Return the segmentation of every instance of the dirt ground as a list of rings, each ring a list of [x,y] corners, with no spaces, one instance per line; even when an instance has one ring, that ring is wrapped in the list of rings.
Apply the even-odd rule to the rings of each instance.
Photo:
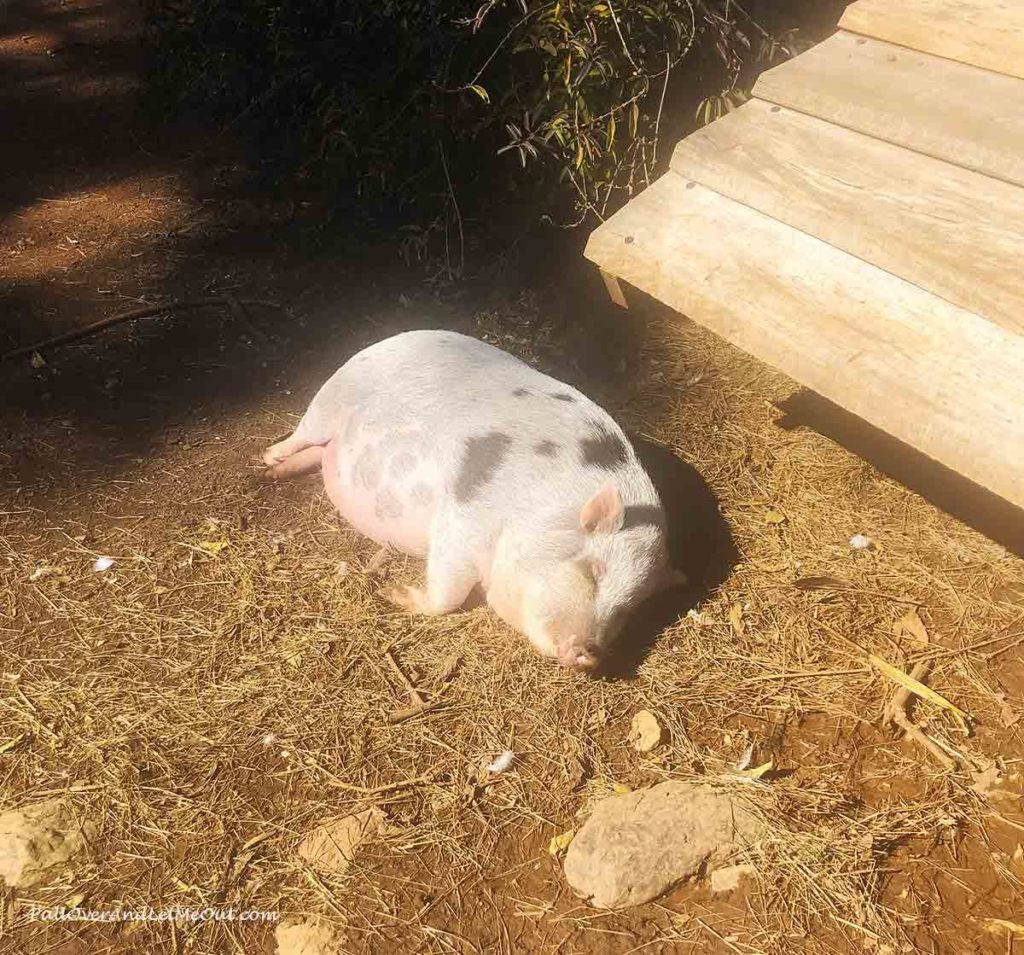
[[[0,953],[272,953],[274,926],[249,923],[53,923],[31,918],[31,906],[244,908],[326,919],[345,933],[345,950],[359,953],[990,952],[1024,951],[1024,517],[650,301],[618,313],[577,260],[540,249],[436,296],[390,250],[315,230],[319,201],[267,189],[220,130],[148,125],[139,113],[138,23],[114,0],[27,0],[0,4],[0,353],[142,304],[228,294],[284,304],[241,315],[225,306],[148,319],[0,369],[0,812],[59,795],[100,828],[85,860],[36,890],[0,889]],[[675,602],[644,608],[612,679],[592,680],[545,663],[482,607],[428,623],[400,614],[380,596],[387,582],[417,576],[415,561],[384,560],[335,517],[315,479],[270,488],[252,483],[257,453],[292,426],[321,381],[360,346],[404,328],[443,325],[483,336],[594,395],[638,438],[672,516],[674,556],[696,583]],[[711,780],[749,802],[770,825],[749,854],[754,884],[716,897],[703,881],[635,910],[612,914],[589,909],[568,890],[550,839],[577,827],[597,798],[670,778]],[[343,874],[321,872],[296,857],[296,843],[321,821],[374,807],[384,822]],[[949,770],[881,719],[897,685],[877,661],[903,671],[929,661],[928,686],[969,715],[963,722],[941,705],[919,700],[909,714],[956,764]],[[668,741],[645,756],[626,742],[637,710],[653,711]],[[388,722],[409,700],[387,654],[440,706],[410,721]],[[734,771],[749,748],[771,770],[754,783]],[[480,770],[504,749],[516,754],[509,771],[489,777]]]

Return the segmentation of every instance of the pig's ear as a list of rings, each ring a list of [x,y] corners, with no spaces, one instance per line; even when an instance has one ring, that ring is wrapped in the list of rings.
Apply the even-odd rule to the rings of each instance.
[[[619,490],[613,483],[607,483],[582,507],[580,514],[580,525],[586,533],[613,533],[622,527],[624,510]]]

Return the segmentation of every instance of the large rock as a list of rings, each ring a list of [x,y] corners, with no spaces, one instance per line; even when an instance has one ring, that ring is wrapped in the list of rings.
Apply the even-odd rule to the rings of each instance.
[[[279,955],[344,955],[346,939],[343,929],[324,920],[315,918],[306,920],[286,921],[279,924],[275,932],[275,939]]]
[[[94,826],[77,821],[69,806],[58,800],[51,800],[17,810],[11,810],[0,815],[0,876],[11,888],[25,888],[38,885],[59,874],[55,870],[70,863],[83,852],[94,832]]]
[[[753,837],[757,827],[755,820],[726,794],[705,785],[669,781],[644,790],[611,796],[600,803],[569,845],[564,864],[565,875],[574,890],[596,907],[612,909],[651,901],[687,879],[700,876],[724,862]]]

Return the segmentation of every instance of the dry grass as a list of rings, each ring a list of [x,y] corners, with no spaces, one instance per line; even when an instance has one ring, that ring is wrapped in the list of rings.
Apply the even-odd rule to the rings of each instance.
[[[1020,709],[1020,689],[1004,682],[1021,673],[1022,605],[992,600],[994,589],[1024,582],[1021,562],[814,432],[781,430],[772,404],[793,386],[694,327],[655,322],[644,345],[644,373],[614,412],[698,466],[718,495],[742,556],[721,589],[662,636],[633,681],[594,682],[543,662],[484,609],[425,623],[394,611],[381,597],[382,577],[364,572],[374,548],[340,525],[315,482],[253,491],[236,479],[243,465],[301,409],[301,397],[274,396],[269,408],[238,415],[158,458],[134,464],[121,480],[75,491],[63,479],[41,507],[9,485],[0,519],[0,742],[19,740],[0,757],[1,809],[60,793],[103,828],[90,864],[30,897],[53,904],[85,894],[90,905],[222,905],[324,915],[346,923],[352,952],[686,951],[912,951],[951,918],[972,950],[1006,951],[1005,937],[980,933],[974,918],[1015,916],[1009,905],[1024,875],[1004,836],[1024,837],[1019,801],[987,800],[972,790],[972,774],[999,758],[1020,789],[1020,726],[1004,730],[1005,700]],[[734,909],[697,892],[611,918],[584,908],[565,891],[545,846],[614,783],[638,786],[669,778],[713,778],[748,800],[769,826],[763,843],[750,849],[759,887]],[[71,934],[90,951],[251,951],[259,930],[245,924],[132,928],[31,922],[9,895],[0,942],[44,948]],[[932,738],[963,756],[952,774],[881,726],[883,707],[897,687],[867,662],[872,652],[908,673],[915,659],[932,658],[931,687],[974,717],[975,733],[967,738],[952,715],[923,702],[912,713]],[[292,852],[299,837],[322,820],[372,806],[383,808],[388,826],[342,877],[313,872]],[[650,708],[670,733],[669,745],[642,757],[625,744],[631,716]],[[393,726],[387,717],[410,699],[385,654],[390,652],[437,708]],[[739,780],[731,770],[751,744],[780,771],[761,784]],[[897,632],[897,621],[914,606],[929,629],[928,645]],[[512,771],[481,783],[480,767],[506,748],[517,753]],[[841,579],[844,588],[799,589],[793,581],[813,576]],[[393,557],[382,576],[414,575],[419,569]],[[856,532],[870,535],[878,548],[856,553],[847,543]],[[94,575],[91,562],[104,553],[117,558],[110,571]],[[986,892],[956,904],[957,882]],[[504,319],[490,315],[483,326],[500,333]]]

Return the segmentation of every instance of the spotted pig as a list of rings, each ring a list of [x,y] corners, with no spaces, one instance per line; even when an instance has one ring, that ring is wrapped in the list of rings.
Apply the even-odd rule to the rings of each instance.
[[[667,565],[665,515],[658,495],[621,429],[604,410],[575,389],[537,371],[496,347],[455,332],[422,330],[403,333],[374,344],[352,357],[320,388],[292,436],[266,450],[267,477],[277,480],[321,469],[327,494],[341,515],[366,537],[426,560],[426,587],[393,587],[389,598],[410,612],[435,615],[455,611],[478,586],[493,609],[545,655],[586,671],[599,665],[620,633],[630,609],[674,577]]]

